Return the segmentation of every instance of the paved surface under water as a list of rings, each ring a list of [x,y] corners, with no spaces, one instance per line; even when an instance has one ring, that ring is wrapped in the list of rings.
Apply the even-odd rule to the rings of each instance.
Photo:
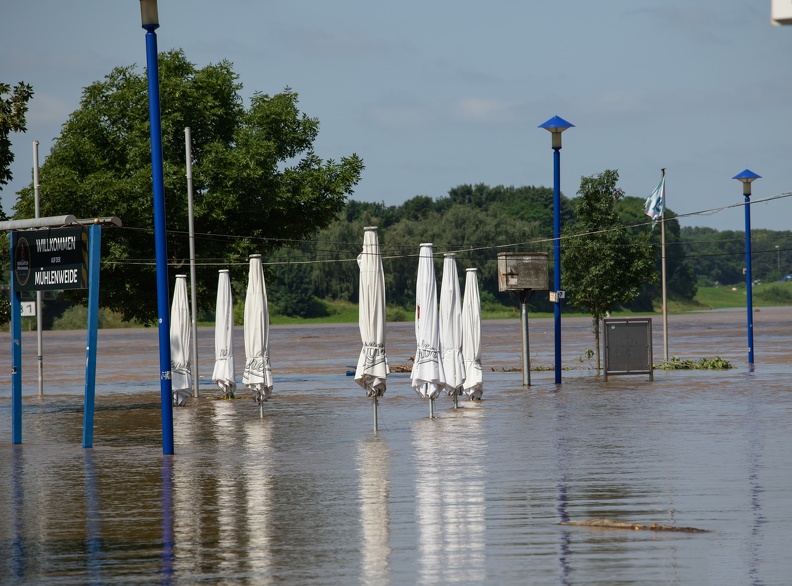
[[[655,371],[653,383],[644,375],[613,377],[606,383],[594,370],[585,350],[594,345],[589,318],[563,318],[564,383],[556,387],[553,372],[532,372],[532,387],[523,389],[520,367],[519,320],[483,323],[485,394],[482,403],[461,402],[457,410],[446,395],[435,401],[435,419],[429,419],[428,403],[411,391],[408,374],[392,374],[380,406],[380,432],[373,433],[373,406],[346,371],[355,365],[360,347],[357,325],[273,328],[271,342],[275,388],[262,416],[245,389],[232,401],[219,400],[210,380],[213,363],[213,328],[199,329],[201,397],[174,411],[175,457],[162,457],[156,330],[100,330],[94,449],[81,449],[86,332],[44,332],[45,395],[37,397],[35,332],[23,334],[24,417],[22,446],[10,445],[10,381],[0,388],[0,580],[7,583],[449,584],[791,584],[789,537],[792,533],[792,352],[792,307],[755,313],[756,369],[748,369],[745,312],[713,312],[669,317],[669,354],[686,358],[722,356],[738,367],[727,371]],[[404,363],[415,352],[413,323],[388,324],[387,349],[392,366]],[[561,525],[590,518],[705,529],[706,533],[635,531]],[[531,319],[531,354],[534,365],[553,365],[552,319]],[[654,361],[663,359],[662,319],[654,318]],[[239,327],[236,349],[238,381],[245,355]],[[0,368],[10,371],[9,352],[2,352]]]

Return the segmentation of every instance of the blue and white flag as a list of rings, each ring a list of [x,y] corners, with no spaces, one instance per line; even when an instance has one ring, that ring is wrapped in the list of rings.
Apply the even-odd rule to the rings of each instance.
[[[665,209],[665,176],[663,175],[660,182],[645,203],[645,214],[649,216],[652,220],[652,228],[656,225],[657,221],[663,217]]]

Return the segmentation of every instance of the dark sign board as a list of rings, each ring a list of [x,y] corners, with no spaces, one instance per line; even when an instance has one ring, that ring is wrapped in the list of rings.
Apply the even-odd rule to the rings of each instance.
[[[88,281],[87,260],[87,231],[82,227],[61,228],[13,232],[13,241],[14,284],[17,291],[24,291],[86,289]]]
[[[652,318],[611,318],[603,320],[604,328],[605,363],[605,381],[610,375],[631,374],[649,374],[653,381]]]

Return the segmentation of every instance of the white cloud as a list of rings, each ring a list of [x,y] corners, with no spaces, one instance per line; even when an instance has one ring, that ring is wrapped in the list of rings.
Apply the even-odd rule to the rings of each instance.
[[[514,121],[520,118],[519,113],[521,103],[513,101],[474,97],[464,97],[456,100],[451,104],[450,112],[452,117],[461,121],[476,123],[500,123]]]

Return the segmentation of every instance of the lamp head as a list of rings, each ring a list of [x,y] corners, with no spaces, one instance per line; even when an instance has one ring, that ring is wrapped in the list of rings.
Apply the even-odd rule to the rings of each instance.
[[[574,125],[557,116],[555,116],[538,127],[543,128],[552,133],[552,149],[561,148],[562,144],[561,135],[565,130],[574,126]]]
[[[147,30],[153,30],[159,27],[159,20],[158,15],[157,0],[140,0],[141,17],[142,27]]]
[[[743,195],[747,196],[751,196],[751,182],[762,177],[747,169],[746,169],[739,174],[733,177],[733,179],[741,181],[743,184]]]

